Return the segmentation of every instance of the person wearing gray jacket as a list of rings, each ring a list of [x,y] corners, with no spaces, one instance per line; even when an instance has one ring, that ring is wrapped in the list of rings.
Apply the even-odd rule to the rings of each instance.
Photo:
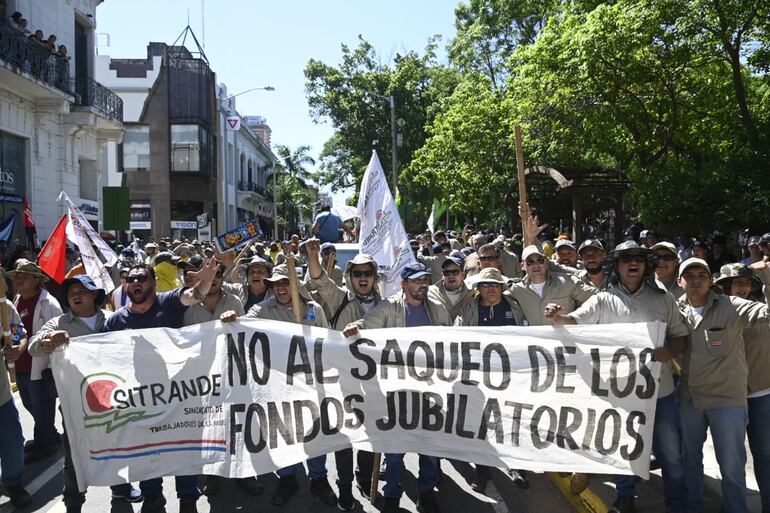
[[[68,312],[48,320],[30,340],[28,350],[33,357],[46,357],[60,346],[67,346],[72,338],[93,334],[102,330],[105,320],[105,312],[101,309],[106,297],[105,291],[97,286],[91,277],[83,274],[62,281],[60,297],[61,304],[68,308]],[[64,484],[63,501],[68,513],[79,513],[85,500],[85,492],[79,491],[67,433],[67,427],[65,423],[63,435],[63,444],[65,455],[63,477]],[[141,502],[143,498],[139,490],[128,483],[112,486],[112,498],[123,499],[129,502]]]
[[[331,329],[339,329],[363,317],[382,301],[377,286],[378,263],[369,255],[360,253],[347,263],[343,275],[345,286],[341,287],[332,280],[320,263],[318,256],[321,247],[319,239],[310,239],[306,244],[308,255],[308,271],[309,281],[305,284],[315,292],[315,296],[329,314],[328,322]],[[350,484],[353,479],[353,449],[349,448],[334,452],[339,479],[338,484],[340,492],[339,507],[344,510],[353,505],[352,500],[348,500]],[[359,489],[365,496],[369,495],[371,487],[373,452],[360,450],[357,454],[357,463],[356,482]]]
[[[425,265],[417,263],[408,265],[401,272],[402,292],[383,300],[361,319],[347,325],[343,331],[343,335],[350,337],[357,335],[359,330],[367,329],[428,326],[448,326],[452,325],[450,316],[443,304],[428,297],[428,291],[431,273]],[[418,495],[418,509],[424,513],[437,513],[440,511],[432,491],[438,483],[438,458],[420,454],[419,461],[419,473],[417,487]],[[404,454],[394,453],[386,453],[386,485],[384,489],[385,503],[383,513],[396,513],[399,509],[399,504],[402,491],[400,482],[404,469]]]

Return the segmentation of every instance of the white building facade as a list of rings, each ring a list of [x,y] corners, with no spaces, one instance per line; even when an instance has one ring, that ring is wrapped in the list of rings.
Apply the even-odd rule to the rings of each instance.
[[[94,80],[94,36],[96,25],[96,7],[102,0],[7,0],[0,25],[0,160],[0,215],[4,219],[13,214],[18,215],[14,237],[26,245],[21,211],[24,198],[28,201],[36,221],[38,236],[45,240],[66,209],[56,201],[60,192],[65,191],[75,203],[81,206],[88,219],[96,226],[103,182],[101,176],[107,162],[105,150],[108,143],[122,141],[122,99]],[[69,60],[59,58],[32,41],[8,21],[14,12],[20,12],[28,23],[27,27],[31,32],[42,31],[44,39],[56,35],[55,46],[65,45]]]

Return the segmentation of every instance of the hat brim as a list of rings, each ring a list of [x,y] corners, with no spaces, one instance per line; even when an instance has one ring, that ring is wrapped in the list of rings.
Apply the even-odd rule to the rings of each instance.
[[[413,273],[413,274],[401,279],[410,279],[412,280],[420,278],[424,276],[432,276],[431,272],[425,271],[420,271],[416,273]]]
[[[12,278],[18,274],[25,274],[34,276],[38,278],[42,279],[43,282],[47,282],[51,279],[48,276],[42,273],[16,270],[5,273],[8,277]]]

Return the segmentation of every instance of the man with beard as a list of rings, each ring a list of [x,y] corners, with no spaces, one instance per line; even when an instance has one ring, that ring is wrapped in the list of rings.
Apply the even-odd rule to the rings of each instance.
[[[657,264],[655,268],[655,276],[657,285],[662,289],[672,294],[675,299],[679,299],[684,293],[684,292],[677,282],[677,274],[679,263],[679,257],[677,248],[670,242],[663,241],[657,243],[650,248],[655,254],[657,258]]]
[[[551,320],[554,325],[577,324],[597,324],[662,321],[666,323],[666,344],[654,350],[653,361],[666,363],[684,352],[688,330],[673,297],[656,286],[653,276],[654,260],[650,251],[633,241],[626,241],[616,247],[610,260],[612,270],[608,289],[593,296],[580,307],[570,313],[561,314],[562,306],[557,303],[549,303],[545,309],[545,317]],[[661,368],[660,387],[658,396],[653,434],[653,452],[661,466],[666,507],[670,513],[685,513],[684,474],[679,433],[680,424],[672,372],[669,364]],[[609,512],[614,513],[635,513],[634,501],[636,477],[632,476],[615,476],[615,483],[618,495]],[[573,479],[573,486],[586,480],[578,478],[584,474],[576,474]]]
[[[449,313],[452,320],[454,321],[458,314],[473,298],[473,291],[466,286],[465,282],[464,261],[458,257],[449,257],[443,262],[441,271],[443,278],[437,283],[430,286],[429,291],[429,297],[439,302],[443,303]]]
[[[377,288],[378,266],[371,256],[360,253],[347,263],[344,275],[345,287],[338,286],[328,275],[318,260],[319,242],[316,238],[307,241],[309,286],[316,291],[319,299],[326,311],[331,312],[328,325],[333,329],[339,329],[363,317],[382,300]],[[344,511],[353,509],[354,505],[352,493],[353,469],[353,452],[351,448],[335,452],[335,458],[339,479],[337,483],[339,492],[338,507]],[[373,454],[368,451],[359,450],[357,454],[357,466],[356,481],[361,492],[368,497],[371,487]]]
[[[558,241],[555,246],[556,263],[560,264],[560,265],[577,269],[578,267],[578,249],[574,241],[563,239]]]
[[[130,329],[138,329],[159,327],[180,328],[184,326],[184,315],[187,307],[197,304],[205,298],[210,289],[216,274],[218,264],[215,259],[204,259],[200,271],[191,273],[191,278],[197,282],[194,286],[179,288],[163,293],[156,293],[156,275],[151,266],[143,263],[132,265],[127,277],[128,291],[130,303],[113,313],[106,321],[102,331],[109,332]],[[196,503],[200,493],[197,486],[198,476],[176,476],[177,495],[180,500],[180,513],[193,513],[197,511]],[[142,508],[142,513],[165,513],[165,500],[162,489],[162,477],[140,482],[140,487],[145,498]]]
[[[707,261],[692,257],[681,264],[679,282],[686,294],[678,301],[690,331],[687,348],[682,357],[682,373],[678,394],[682,424],[683,454],[687,503],[687,511],[702,511],[703,463],[703,446],[710,431],[721,476],[721,486],[724,510],[729,513],[744,513],[748,511],[746,497],[745,467],[747,459],[745,448],[746,428],[748,421],[747,395],[748,385],[748,369],[743,333],[746,328],[768,323],[768,305],[731,296],[717,294],[711,289],[712,279]]]
[[[522,326],[527,324],[523,313],[517,302],[506,288],[507,281],[503,277],[499,270],[492,268],[482,269],[474,283],[474,289],[478,292],[465,306],[460,313],[454,320],[454,326]],[[477,463],[471,489],[483,494],[491,477],[491,468]]]
[[[599,240],[595,239],[587,239],[579,246],[578,253],[584,269],[578,273],[578,278],[586,283],[595,287],[600,290],[605,290],[608,286],[608,277],[603,267],[603,260],[606,254],[603,246]]]
[[[448,326],[452,324],[449,314],[442,304],[428,297],[431,272],[422,264],[418,263],[405,266],[401,273],[402,292],[383,300],[361,319],[346,326],[342,333],[348,338],[357,335],[361,329],[369,329],[424,326]],[[417,487],[418,495],[418,508],[424,513],[436,513],[440,511],[432,491],[438,483],[438,458],[430,456],[419,455],[419,473]],[[386,453],[386,485],[384,489],[385,503],[383,513],[396,513],[399,509],[400,498],[402,494],[401,479],[404,469],[404,454],[394,453]]]
[[[748,423],[747,432],[749,444],[753,459],[753,466],[760,493],[763,512],[770,511],[770,375],[767,371],[770,367],[770,324],[760,325],[743,329],[743,336],[748,367]],[[766,262],[759,262],[749,267],[741,263],[728,264],[722,267],[716,285],[722,288],[725,294],[743,299],[750,299],[763,288],[766,302],[770,301],[770,268]]]

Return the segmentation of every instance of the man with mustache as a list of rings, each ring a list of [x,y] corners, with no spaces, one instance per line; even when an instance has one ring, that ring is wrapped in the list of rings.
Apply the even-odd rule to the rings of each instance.
[[[583,265],[583,269],[579,271],[578,278],[586,283],[595,287],[600,290],[605,290],[608,286],[607,274],[604,270],[603,265],[603,260],[606,255],[604,248],[600,241],[596,239],[586,239],[580,246],[578,250],[578,254]]]
[[[184,315],[188,307],[199,303],[206,298],[216,274],[218,263],[215,259],[204,258],[200,271],[190,271],[190,280],[196,284],[191,287],[178,288],[167,292],[156,293],[156,276],[152,267],[143,263],[136,264],[130,268],[126,281],[130,303],[113,313],[106,321],[102,331],[107,332],[130,329],[138,329],[158,327],[179,328],[184,326]],[[180,513],[197,513],[196,503],[200,495],[197,485],[198,476],[176,476],[177,494],[180,500]],[[141,513],[165,513],[165,500],[162,489],[162,477],[140,482],[140,488],[145,498]]]
[[[616,247],[609,260],[610,270],[608,289],[593,296],[580,307],[569,313],[561,314],[562,305],[552,302],[546,306],[544,316],[556,325],[662,321],[666,323],[666,344],[654,350],[652,360],[665,363],[676,357],[684,351],[688,332],[673,296],[660,289],[654,281],[654,257],[649,249],[639,246],[635,241],[626,241]],[[653,434],[653,451],[662,470],[666,510],[675,513],[685,512],[684,473],[681,451],[682,444],[678,434],[680,424],[672,372],[670,365],[662,365]],[[632,476],[616,476],[614,480],[618,495],[609,511],[613,513],[635,513],[634,501],[636,477]],[[576,474],[572,480],[573,491],[587,485],[585,474]]]

